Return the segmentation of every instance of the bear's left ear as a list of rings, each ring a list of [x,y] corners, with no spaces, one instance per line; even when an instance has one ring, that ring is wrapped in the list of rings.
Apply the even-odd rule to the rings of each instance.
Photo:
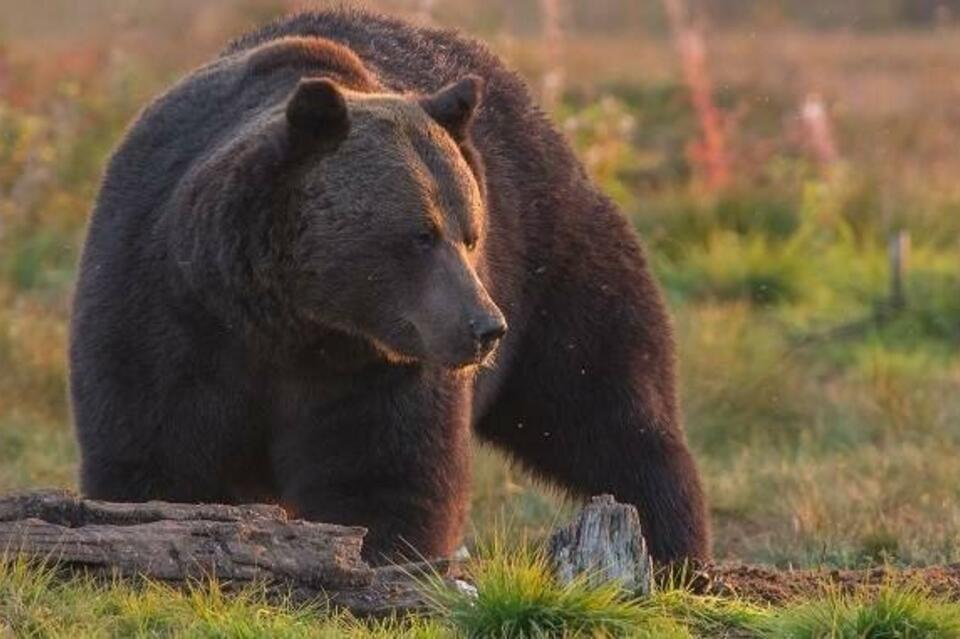
[[[304,78],[299,83],[286,105],[286,115],[291,141],[298,146],[314,146],[318,144],[337,144],[347,135],[350,125],[347,103],[341,90],[332,80],[324,78]]]
[[[471,121],[482,96],[484,80],[477,76],[470,75],[454,83],[449,85],[430,96],[420,99],[420,106],[437,122],[446,129],[455,140],[460,141],[465,138]]]

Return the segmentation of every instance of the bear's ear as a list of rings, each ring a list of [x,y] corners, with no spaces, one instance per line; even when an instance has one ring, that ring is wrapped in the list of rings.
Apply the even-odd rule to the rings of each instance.
[[[420,105],[431,117],[448,131],[454,139],[459,141],[465,138],[470,123],[482,96],[484,80],[477,76],[470,75],[454,83],[449,85],[430,96],[420,99]]]
[[[302,78],[286,106],[286,115],[291,141],[298,145],[313,145],[319,142],[328,143],[339,143],[348,133],[350,124],[347,104],[341,89],[331,80],[323,78]]]

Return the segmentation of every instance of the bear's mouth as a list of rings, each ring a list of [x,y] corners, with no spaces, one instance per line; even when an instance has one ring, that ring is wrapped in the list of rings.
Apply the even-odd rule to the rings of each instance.
[[[472,349],[456,349],[461,352],[430,352],[411,323],[407,325],[413,330],[412,335],[416,336],[415,344],[393,345],[384,340],[375,338],[367,338],[389,363],[400,364],[431,364],[455,372],[469,374],[493,366],[499,348],[495,347],[489,350],[476,348]]]
[[[378,353],[389,363],[401,365],[421,364],[434,366],[456,372],[468,372],[492,367],[499,351],[499,338],[491,342],[480,342],[470,336],[469,330],[453,330],[443,331],[432,339],[414,321],[404,318],[398,318],[380,331],[359,331],[355,332],[373,346]]]
[[[460,356],[437,357],[433,362],[451,371],[468,373],[478,371],[484,368],[490,368],[494,365],[499,348],[497,345],[491,348],[482,348],[475,346],[471,351]]]
[[[420,363],[427,359],[423,342],[415,326],[410,322],[401,318],[391,329],[389,337],[384,338],[368,334],[364,336],[388,362],[395,364],[402,364],[406,365]]]

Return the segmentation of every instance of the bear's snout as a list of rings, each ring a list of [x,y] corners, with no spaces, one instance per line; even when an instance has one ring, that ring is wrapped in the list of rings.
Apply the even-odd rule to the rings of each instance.
[[[505,319],[498,310],[495,314],[489,313],[469,321],[469,325],[474,342],[474,346],[478,361],[481,361],[495,349],[501,339],[506,333],[508,328]]]
[[[425,349],[424,358],[450,368],[457,369],[483,364],[496,349],[509,327],[500,309],[487,298],[473,307],[460,305],[452,314],[436,313],[429,313],[429,319],[416,326]]]
[[[462,368],[482,364],[495,350],[508,329],[506,318],[479,278],[477,273],[459,252],[450,247],[440,248],[434,256],[427,276],[417,288],[419,292],[403,315],[416,332],[418,341],[415,357],[450,368]]]

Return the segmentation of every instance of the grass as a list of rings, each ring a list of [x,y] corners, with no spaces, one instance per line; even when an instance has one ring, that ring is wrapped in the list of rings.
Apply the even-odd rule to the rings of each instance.
[[[718,101],[728,113],[737,181],[722,193],[703,190],[688,149],[698,132],[669,41],[625,32],[619,37],[571,34],[561,52],[569,89],[552,113],[603,190],[615,198],[640,232],[676,316],[681,391],[690,441],[702,470],[715,526],[715,552],[719,558],[797,567],[910,566],[960,561],[960,271],[960,199],[956,107],[960,65],[955,30],[869,33],[764,28],[749,33],[733,29],[709,34],[710,60]],[[275,0],[214,3],[200,11],[187,1],[127,3],[132,28],[105,16],[116,8],[104,0],[80,16],[47,8],[18,8],[21,24],[50,25],[51,35],[24,29],[1,32],[0,57],[10,70],[0,102],[0,493],[33,486],[74,486],[76,454],[66,401],[66,328],[74,267],[89,207],[106,157],[134,113],[177,74],[211,55],[228,36],[281,9]],[[468,543],[487,559],[474,567],[482,599],[439,597],[442,613],[433,619],[370,626],[314,608],[267,601],[256,588],[228,596],[217,584],[203,584],[184,594],[153,583],[137,587],[80,580],[59,584],[46,573],[15,564],[0,571],[0,627],[17,636],[444,636],[549,632],[668,637],[956,637],[956,606],[916,589],[825,595],[773,610],[730,599],[703,598],[673,586],[640,603],[613,591],[553,584],[534,550],[482,552],[498,534],[537,542],[574,507],[490,450],[478,449]],[[543,43],[522,30],[508,38],[496,29],[532,16],[484,8],[472,24],[537,87],[547,67]],[[827,102],[843,161],[827,172],[813,165],[796,139],[796,108],[815,89]],[[888,295],[887,237],[898,228],[911,232],[907,309],[881,323],[872,321]],[[451,6],[440,2],[438,16],[453,15]]]
[[[788,639],[858,639],[862,638],[893,639],[945,639],[960,637],[960,606],[929,595],[920,587],[894,588],[886,585],[880,592],[868,597],[830,592],[820,599],[796,604],[775,615],[763,625],[769,635]]]
[[[439,588],[433,590],[434,606],[439,615],[468,637],[544,637],[569,635],[580,636],[623,636],[635,629],[654,624],[659,627],[668,620],[658,618],[643,602],[625,595],[617,585],[612,583],[599,587],[589,587],[586,577],[567,584],[559,584],[551,574],[546,557],[541,551],[523,545],[511,550],[498,541],[480,551],[480,561],[474,562],[467,579],[475,585],[479,593],[477,598]]]
[[[223,585],[209,580],[179,591],[155,582],[124,583],[80,577],[64,580],[51,570],[17,561],[0,564],[0,636],[49,638],[86,637],[305,637],[388,638],[493,637],[502,638],[581,637],[795,639],[948,639],[960,636],[960,605],[930,594],[919,584],[842,593],[824,584],[822,594],[777,607],[756,605],[740,599],[697,595],[672,582],[661,585],[649,598],[636,598],[612,584],[591,589],[584,580],[561,586],[551,575],[541,552],[528,546],[509,548],[494,544],[470,564],[469,576],[479,590],[479,597],[448,589],[431,579],[422,585],[433,600],[432,615],[363,622],[344,613],[330,613],[319,603],[298,604],[253,586],[228,593]]]
[[[426,639],[450,635],[437,621],[414,618],[389,622],[362,622],[344,614],[330,614],[318,604],[299,605],[287,600],[268,597],[264,588],[252,586],[237,592],[226,592],[223,586],[214,581],[199,583],[185,590],[176,590],[153,581],[131,585],[118,582],[102,583],[89,578],[77,578],[66,581],[58,580],[51,569],[32,566],[18,561],[0,565],[0,636],[48,638],[91,637],[222,637],[249,638],[259,637],[360,638],[414,637]]]

